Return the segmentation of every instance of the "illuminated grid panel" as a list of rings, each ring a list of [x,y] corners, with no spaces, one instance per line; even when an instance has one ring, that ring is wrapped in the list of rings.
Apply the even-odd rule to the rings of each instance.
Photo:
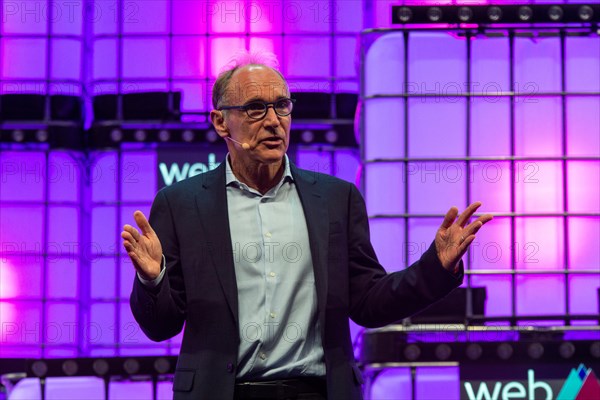
[[[94,57],[91,88],[94,94],[176,90],[183,92],[182,111],[189,113],[185,118],[198,120],[204,117],[191,114],[211,111],[211,85],[221,69],[237,51],[244,49],[254,51],[261,50],[276,53],[283,74],[288,78],[292,91],[358,92],[357,73],[357,34],[362,28],[362,13],[363,5],[361,1],[317,0],[311,2],[238,0],[230,1],[205,1],[183,0],[142,2],[119,0],[120,8],[100,2],[98,7],[107,8],[93,25],[93,39]],[[311,55],[319,55],[319,62],[315,62]]]
[[[598,307],[597,290],[600,285],[600,260],[596,250],[600,237],[600,201],[598,185],[600,162],[600,77],[589,72],[600,69],[600,41],[598,37],[554,36],[534,41],[519,37],[460,39],[444,33],[418,32],[392,32],[378,38],[368,50],[365,61],[365,113],[364,132],[365,188],[375,247],[383,262],[390,269],[401,269],[418,258],[431,242],[445,212],[452,204],[462,209],[472,201],[483,200],[485,211],[499,215],[478,236],[466,260],[467,275],[465,286],[485,286],[487,290],[486,316],[489,320],[535,324],[594,323]],[[513,91],[518,94],[501,96],[496,94]],[[466,96],[469,90],[478,96]],[[382,94],[390,97],[370,98]],[[404,243],[399,252],[397,243]]]

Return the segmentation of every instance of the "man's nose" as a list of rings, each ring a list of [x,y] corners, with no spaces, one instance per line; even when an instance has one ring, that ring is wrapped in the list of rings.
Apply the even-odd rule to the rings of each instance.
[[[267,108],[267,112],[264,118],[266,123],[270,126],[277,126],[280,124],[279,117],[276,113],[275,110],[274,105],[268,105]]]

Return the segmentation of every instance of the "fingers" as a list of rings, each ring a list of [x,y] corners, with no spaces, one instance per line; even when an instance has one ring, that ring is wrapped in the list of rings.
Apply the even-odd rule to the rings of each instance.
[[[441,228],[446,229],[450,227],[456,218],[458,214],[458,208],[454,206],[449,209],[449,210],[445,216],[443,221],[441,225]]]
[[[458,218],[459,219],[455,222],[462,227],[466,226],[465,225],[474,213],[482,204],[481,202],[477,201],[468,206]]]
[[[138,210],[134,212],[134,218],[143,235],[146,235],[154,232],[150,225],[144,214],[140,211]]]

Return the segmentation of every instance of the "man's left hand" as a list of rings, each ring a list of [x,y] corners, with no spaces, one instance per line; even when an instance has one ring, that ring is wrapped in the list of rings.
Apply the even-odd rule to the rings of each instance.
[[[475,238],[475,235],[484,224],[492,220],[493,216],[489,214],[482,215],[473,222],[467,225],[470,219],[477,209],[481,206],[481,202],[474,202],[465,209],[457,218],[458,212],[458,208],[453,206],[446,214],[444,220],[436,234],[435,243],[438,257],[444,268],[452,272],[456,273],[458,268],[458,264],[463,255],[467,252],[469,246]]]

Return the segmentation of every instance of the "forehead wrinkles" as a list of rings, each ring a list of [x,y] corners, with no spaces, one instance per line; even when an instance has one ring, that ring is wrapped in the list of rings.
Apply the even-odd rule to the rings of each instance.
[[[258,82],[254,81],[246,82],[235,81],[230,83],[225,91],[224,96],[227,102],[234,103],[243,102],[250,99],[263,99],[267,100],[271,99],[275,99],[282,96],[287,96],[288,92],[287,87],[284,83],[275,81],[265,82]]]

